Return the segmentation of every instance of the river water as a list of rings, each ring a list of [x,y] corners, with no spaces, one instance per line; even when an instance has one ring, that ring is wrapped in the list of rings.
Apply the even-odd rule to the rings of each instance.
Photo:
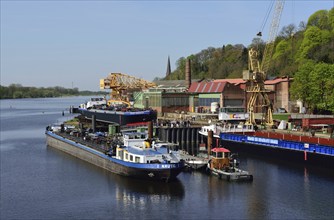
[[[334,219],[334,167],[324,172],[319,169],[312,169],[288,162],[278,161],[240,153],[241,167],[253,173],[254,179],[252,183],[231,183],[206,174],[201,172],[184,172],[179,175],[177,181],[169,183],[160,183],[137,180],[113,174],[57,150],[46,146],[44,130],[46,126],[55,122],[59,122],[72,118],[67,109],[72,105],[77,106],[89,98],[85,97],[73,97],[67,98],[0,100],[1,114],[0,150],[1,168],[1,176],[0,219],[7,219]],[[66,112],[63,117],[62,111]]]

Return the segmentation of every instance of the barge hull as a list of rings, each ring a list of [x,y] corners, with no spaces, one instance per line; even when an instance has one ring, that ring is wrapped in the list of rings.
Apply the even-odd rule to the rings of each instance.
[[[334,148],[330,146],[326,146],[317,144],[306,143],[291,141],[283,139],[266,138],[246,135],[233,134],[221,133],[220,138],[226,146],[235,151],[242,151],[247,152],[254,155],[261,155],[267,157],[271,157],[277,159],[289,160],[291,162],[306,164],[310,164],[315,165],[321,167],[330,168],[334,167]]]
[[[97,121],[108,123],[116,123],[120,125],[121,126],[134,123],[143,122],[147,122],[158,119],[157,118],[157,114],[156,112],[152,110],[148,110],[139,112],[123,112],[113,111],[93,110],[79,109],[80,113],[86,118],[91,120],[93,115],[95,115]]]
[[[273,158],[279,160],[287,161],[298,164],[313,165],[318,167],[327,168],[334,168],[334,157],[329,155],[319,154],[312,152],[299,151],[295,150],[275,147],[263,145],[254,144],[242,142],[227,140],[223,140],[224,145],[230,149],[237,152],[245,152],[255,156],[260,156]],[[333,172],[333,170],[330,171]]]
[[[100,167],[109,171],[116,174],[137,178],[144,179],[162,181],[168,181],[176,178],[176,176],[183,170],[183,166],[172,168],[174,169],[143,169],[125,166],[121,164],[117,163],[112,160],[106,155],[93,149],[87,150],[83,148],[77,147],[78,143],[75,142],[54,134],[50,132],[46,132],[46,141],[48,146],[55,148],[85,161]]]

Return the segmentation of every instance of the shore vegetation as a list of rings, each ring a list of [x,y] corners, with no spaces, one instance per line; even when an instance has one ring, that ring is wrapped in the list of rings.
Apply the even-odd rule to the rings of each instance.
[[[104,92],[82,91],[81,90],[80,92],[78,88],[68,89],[70,88],[64,88],[59,86],[51,87],[43,88],[45,87],[36,88],[38,87],[29,87],[23,86],[20,84],[12,84],[8,86],[1,86],[0,84],[0,99],[8,99],[29,98],[39,98],[52,97],[73,96],[79,96],[100,95],[105,95],[108,93]]]
[[[291,96],[294,100],[301,100],[310,112],[324,112],[329,111],[334,113],[334,7],[330,10],[320,10],[314,13],[309,17],[307,22],[302,21],[298,26],[291,24],[282,28],[275,41],[275,46],[269,69],[267,73],[267,78],[284,77],[288,77],[292,79],[291,90],[290,88]],[[242,72],[248,68],[248,52],[250,48],[255,48],[259,53],[260,63],[267,43],[260,38],[256,37],[248,47],[241,44],[232,45],[227,44],[217,48],[209,47],[195,54],[179,58],[176,62],[176,69],[169,75],[164,78],[168,80],[180,80],[185,79],[185,67],[187,58],[191,60],[192,79],[219,79],[242,78]]]

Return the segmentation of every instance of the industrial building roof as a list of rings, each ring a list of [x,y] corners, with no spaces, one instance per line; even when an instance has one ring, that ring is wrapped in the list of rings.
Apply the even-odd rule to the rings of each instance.
[[[242,89],[245,89],[246,83],[246,81],[241,78],[238,78],[234,79],[223,79],[207,80],[203,80],[201,81],[197,79],[192,79],[191,85],[189,89],[188,88],[188,92],[195,93],[221,93],[224,91],[225,87],[227,84],[231,84],[235,86],[237,86]],[[150,90],[176,89],[180,90],[185,89],[187,89],[185,80],[163,80],[155,82],[158,86],[154,88]],[[292,80],[287,77],[279,77],[281,78],[277,78],[265,81],[265,85],[269,85],[276,84],[281,82],[285,82],[290,80]]]
[[[186,87],[186,83],[185,80],[160,80],[155,82],[158,86],[158,88],[162,88],[177,87]]]
[[[200,82],[193,82],[188,90],[188,92],[199,93],[222,93],[225,87],[228,82],[218,82],[214,81],[206,82],[208,81],[204,81]]]
[[[213,81],[218,82],[226,82],[236,85],[241,84],[247,82],[241,78],[235,78],[233,79],[217,79]]]
[[[292,78],[287,77],[283,77],[281,78],[277,78],[270,80],[266,80],[265,83],[266,85],[270,85],[275,84],[282,82],[287,82],[291,80]]]

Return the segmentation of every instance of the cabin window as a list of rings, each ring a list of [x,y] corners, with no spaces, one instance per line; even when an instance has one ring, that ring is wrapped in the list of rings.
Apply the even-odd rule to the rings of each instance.
[[[218,158],[222,158],[223,157],[223,153],[222,152],[218,152],[217,155]]]
[[[133,155],[130,155],[130,161],[133,161]]]
[[[123,150],[119,150],[118,153],[119,156],[122,161],[124,156],[124,151]]]
[[[135,157],[135,162],[138,163],[140,162],[140,157],[135,156],[137,157]]]
[[[125,153],[125,160],[128,160],[128,153]]]

